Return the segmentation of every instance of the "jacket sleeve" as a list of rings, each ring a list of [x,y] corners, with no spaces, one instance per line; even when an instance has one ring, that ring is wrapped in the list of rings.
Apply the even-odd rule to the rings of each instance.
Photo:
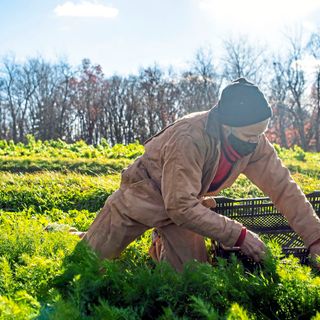
[[[200,235],[215,239],[228,246],[233,246],[236,242],[240,234],[242,227],[240,223],[218,214],[203,206],[198,198],[201,188],[202,171],[207,147],[204,142],[194,143],[195,139],[188,135],[180,135],[178,138],[172,137],[166,145],[163,157],[164,161],[163,166],[161,186],[161,190],[167,213],[171,220],[177,225],[195,232]]]
[[[270,198],[276,207],[286,218],[289,224],[296,233],[300,235],[307,247],[315,241],[320,238],[320,220],[302,191],[292,178],[288,169],[283,165],[274,148],[264,135],[263,135],[255,152],[252,156],[247,167],[244,171],[245,175]]]

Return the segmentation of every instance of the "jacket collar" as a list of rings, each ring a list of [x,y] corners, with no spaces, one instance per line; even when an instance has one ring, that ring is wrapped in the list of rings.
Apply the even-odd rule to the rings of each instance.
[[[215,106],[209,110],[208,115],[206,122],[205,127],[206,132],[211,136],[215,138],[220,139],[220,124],[217,119],[218,119],[217,114],[217,105]]]

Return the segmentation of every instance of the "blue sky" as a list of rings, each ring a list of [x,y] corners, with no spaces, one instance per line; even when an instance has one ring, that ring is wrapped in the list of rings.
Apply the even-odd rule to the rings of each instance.
[[[283,33],[292,28],[301,27],[305,33],[320,30],[320,0],[270,0],[266,1],[250,0],[139,0],[78,0],[0,0],[0,57],[13,53],[18,60],[40,55],[49,60],[56,60],[60,57],[66,57],[73,66],[79,64],[83,58],[88,58],[94,63],[100,63],[106,75],[136,73],[139,67],[146,67],[156,62],[162,66],[182,67],[192,60],[199,47],[211,47],[213,54],[220,51],[222,41],[231,36],[235,39],[239,34],[246,35],[254,42],[265,44],[275,50],[280,50],[283,42]]]

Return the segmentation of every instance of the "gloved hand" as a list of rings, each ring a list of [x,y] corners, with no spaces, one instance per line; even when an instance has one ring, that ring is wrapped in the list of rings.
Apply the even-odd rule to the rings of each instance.
[[[310,246],[310,251],[311,257],[317,268],[320,269],[320,239],[319,239]]]
[[[264,258],[266,250],[266,247],[264,243],[257,234],[249,230],[247,230],[244,240],[240,246],[240,250],[247,256],[252,258],[255,262],[259,262],[260,261]]]

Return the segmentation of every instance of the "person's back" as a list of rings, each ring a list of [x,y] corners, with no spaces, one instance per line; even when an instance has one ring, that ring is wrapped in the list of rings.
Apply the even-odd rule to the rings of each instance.
[[[156,227],[160,235],[162,244],[158,259],[167,261],[180,272],[186,262],[195,259],[201,262],[208,261],[204,237],[215,239],[228,247],[239,246],[244,253],[258,262],[264,257],[265,246],[259,237],[240,223],[215,212],[203,205],[201,197],[207,194],[215,195],[232,184],[242,172],[268,196],[288,220],[290,225],[302,238],[313,255],[320,255],[320,221],[300,189],[290,176],[289,171],[283,166],[274,149],[264,134],[272,113],[269,105],[259,88],[244,79],[238,79],[224,89],[218,104],[209,111],[191,114],[177,121],[145,143],[145,153],[126,169],[122,173],[120,188],[108,198],[103,208],[89,229],[84,239],[102,258],[115,258],[125,249],[127,245],[148,229]]]
[[[209,111],[200,112],[192,113],[182,118],[171,124],[145,142],[145,151],[142,160],[147,169],[150,176],[157,184],[160,188],[161,183],[162,173],[167,147],[176,143],[177,139],[183,139],[184,136],[192,136],[193,140],[200,140],[198,141],[205,144],[209,147],[211,145],[210,140],[206,131],[206,124]],[[184,156],[188,157],[188,153]]]

